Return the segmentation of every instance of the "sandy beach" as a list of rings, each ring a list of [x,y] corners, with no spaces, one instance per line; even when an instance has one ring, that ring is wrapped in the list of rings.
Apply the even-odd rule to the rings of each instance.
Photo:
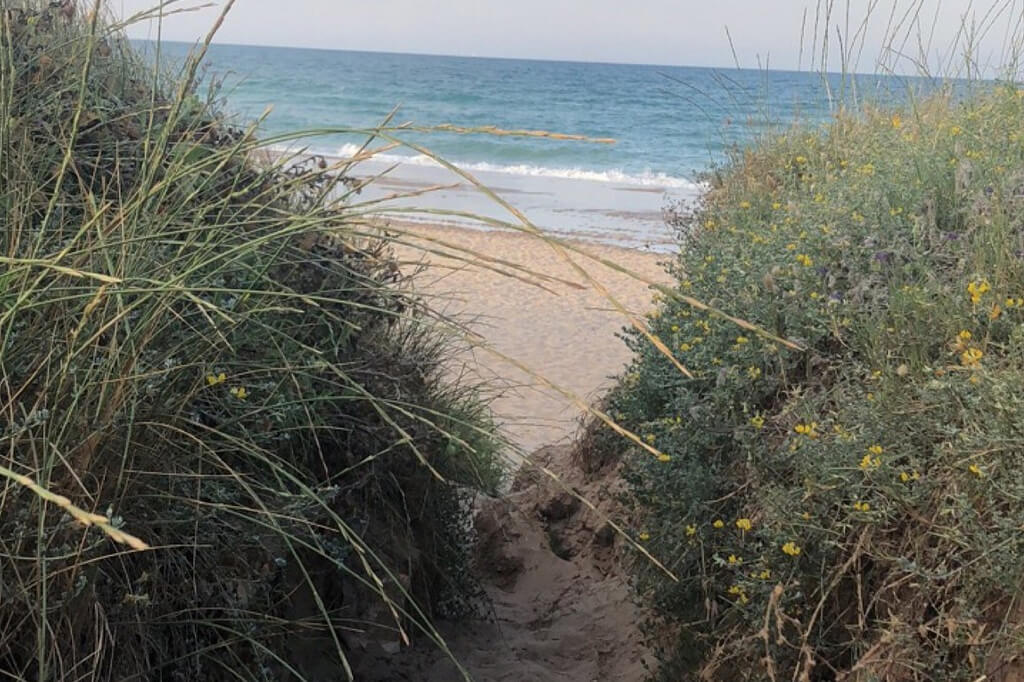
[[[485,343],[462,355],[468,369],[478,377],[506,386],[493,405],[502,427],[525,454],[542,446],[570,440],[581,411],[571,398],[545,384],[545,380],[589,403],[611,384],[610,378],[623,368],[631,355],[618,334],[628,320],[600,291],[604,287],[627,310],[639,315],[649,310],[653,293],[647,284],[577,253],[571,255],[583,272],[573,267],[558,250],[535,236],[507,231],[486,231],[435,225],[402,225],[404,244],[398,254],[408,269],[423,263],[427,268],[415,279],[415,289],[431,300],[435,307],[463,323]],[[670,280],[662,265],[668,255],[591,243],[572,243],[591,255],[611,261],[648,279],[666,283]]]

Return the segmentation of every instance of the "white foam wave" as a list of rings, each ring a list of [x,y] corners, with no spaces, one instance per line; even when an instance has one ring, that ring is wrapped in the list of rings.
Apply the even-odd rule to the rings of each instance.
[[[660,172],[656,173],[648,170],[638,174],[631,174],[615,169],[604,171],[589,170],[576,167],[572,168],[546,167],[527,164],[503,165],[486,162],[470,162],[464,163],[453,161],[453,165],[468,171],[479,171],[524,176],[560,178],[655,188],[680,189],[699,191],[703,189],[703,185],[683,178],[675,177]],[[372,158],[391,163],[401,163],[418,166],[441,167],[435,160],[425,155],[410,156],[381,153]],[[356,155],[360,149],[358,145],[346,144],[337,151],[337,155],[344,158]]]

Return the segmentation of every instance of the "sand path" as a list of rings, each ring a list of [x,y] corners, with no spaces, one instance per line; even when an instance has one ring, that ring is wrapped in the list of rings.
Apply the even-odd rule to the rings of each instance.
[[[494,350],[517,361],[551,383],[589,402],[597,398],[629,360],[630,353],[617,334],[628,321],[600,291],[603,286],[626,310],[641,314],[650,309],[652,292],[646,283],[574,253],[573,258],[587,274],[581,274],[552,247],[533,236],[512,232],[478,231],[447,227],[407,227],[406,239],[417,246],[400,247],[399,256],[408,264],[424,262],[430,265],[416,280],[416,288],[440,310],[467,323]],[[525,454],[545,445],[569,442],[581,410],[568,398],[535,377],[480,347],[461,358],[479,378],[508,386],[492,405],[504,429]],[[652,280],[664,283],[671,281],[661,264],[664,254],[593,244],[577,244],[580,248]],[[465,262],[482,258],[489,260],[489,267]]]
[[[476,377],[510,383],[492,405],[503,428],[520,451],[559,476],[560,485],[524,465],[506,496],[477,500],[475,570],[490,600],[491,618],[471,622],[439,623],[439,630],[465,671],[477,682],[639,682],[647,677],[647,665],[654,661],[639,631],[646,616],[626,578],[624,541],[604,525],[608,517],[623,522],[615,493],[623,486],[615,469],[588,476],[571,463],[571,441],[581,409],[572,400],[526,371],[479,347],[465,352],[461,358]],[[407,266],[427,264],[416,280],[417,290],[443,311],[463,321],[490,347],[585,401],[594,401],[629,360],[630,353],[617,334],[627,321],[599,290],[610,290],[625,309],[641,314],[650,308],[652,292],[645,283],[584,258],[576,258],[587,274],[580,274],[546,243],[522,234],[418,226],[404,237],[419,244],[398,249]],[[465,679],[453,662],[433,648],[423,645],[366,659],[359,679],[453,681]],[[585,245],[586,250],[658,282],[670,281],[660,264],[664,256],[607,246]],[[600,514],[585,509],[568,489],[599,506]],[[501,272],[464,262],[470,252],[474,260],[484,259]]]

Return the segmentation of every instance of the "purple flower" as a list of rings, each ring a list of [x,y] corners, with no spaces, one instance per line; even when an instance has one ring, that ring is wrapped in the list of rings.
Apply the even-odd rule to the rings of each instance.
[[[875,253],[874,258],[878,263],[886,264],[890,261],[891,253],[886,251],[880,251]]]

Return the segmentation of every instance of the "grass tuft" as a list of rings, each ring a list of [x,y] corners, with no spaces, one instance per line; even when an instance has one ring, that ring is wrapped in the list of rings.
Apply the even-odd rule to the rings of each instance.
[[[326,665],[333,679],[358,676],[360,653],[423,635],[443,646],[428,620],[472,611],[478,593],[467,568],[468,498],[474,490],[496,491],[504,474],[497,455],[502,446],[478,390],[450,379],[451,338],[411,291],[386,242],[366,227],[366,208],[352,208],[353,185],[326,165],[271,158],[252,129],[234,128],[195,87],[196,58],[173,80],[159,75],[102,15],[79,16],[68,3],[0,2],[0,455],[0,673],[18,680],[316,678]]]

